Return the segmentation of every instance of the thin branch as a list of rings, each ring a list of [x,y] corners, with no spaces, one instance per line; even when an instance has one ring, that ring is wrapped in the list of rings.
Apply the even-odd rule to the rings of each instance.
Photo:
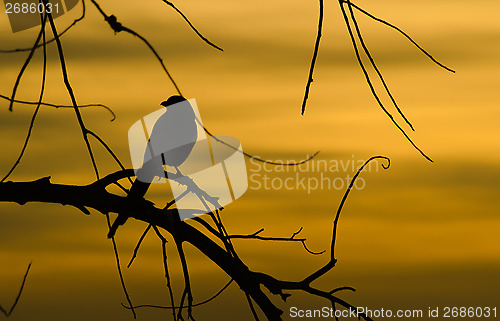
[[[310,86],[313,81],[313,77],[314,69],[319,49],[320,42],[322,34],[322,30],[324,11],[324,0],[319,0],[319,10],[318,27],[314,50],[312,59],[309,72],[308,80],[306,86],[303,100],[302,105],[301,114],[304,115],[306,107],[307,100],[309,95]]]
[[[22,77],[24,73],[31,61],[38,45],[39,44],[43,34],[44,34],[44,26],[42,26],[33,46],[31,48],[29,54],[24,63],[16,79],[16,81],[10,98],[9,107],[9,111],[13,111],[13,107],[17,90],[19,86]]]
[[[346,200],[357,178],[363,170],[367,164],[376,159],[382,159],[387,161],[389,163],[385,166],[384,164],[380,165],[385,169],[388,169],[390,166],[390,158],[383,156],[373,156],[366,161],[357,171],[353,178],[352,178],[350,183],[340,203],[334,220],[333,227],[331,246],[331,259],[335,261],[335,254],[334,256],[336,238],[337,234],[337,228],[340,215]]]
[[[85,1],[86,0],[81,0],[82,6],[82,13],[80,17],[76,19],[66,28],[61,32],[59,33],[59,37],[61,37],[73,27],[80,21],[84,19],[86,10]],[[28,48],[20,48],[12,50],[4,50],[0,49],[0,53],[6,53],[21,52],[28,51],[32,50],[33,46]],[[42,45],[51,43],[55,41],[55,38],[52,38],[51,40],[45,41],[41,44],[39,44],[34,48],[36,49],[40,48]]]
[[[105,143],[103,139],[102,139],[96,134],[92,131],[87,129],[86,132],[97,140],[107,151],[113,158],[117,164],[118,164],[121,169],[121,170],[125,170],[125,168],[124,166],[116,155],[109,146]],[[129,181],[132,185],[132,181],[129,176],[128,179]]]
[[[30,262],[24,275],[23,280],[18,293],[15,299],[14,303],[9,311],[7,312],[2,308],[0,306],[0,309],[7,317],[11,315],[13,312],[19,301],[26,282],[26,280],[32,264],[32,262]]]
[[[197,307],[208,303],[212,301],[218,297],[220,295],[231,285],[234,280],[230,279],[226,285],[215,294],[211,297],[210,298],[198,303],[194,303],[191,307]],[[170,306],[150,305],[145,304],[147,305],[138,305],[133,307],[136,308],[147,308],[166,309],[177,309],[180,307]],[[125,308],[130,309],[130,307],[122,304]]]
[[[223,237],[221,240],[226,244],[226,248],[231,255],[236,259],[239,259],[236,251],[229,236],[220,216],[220,210],[216,208],[214,216],[212,212],[212,216],[215,222],[219,228],[219,231]]]
[[[196,216],[191,219],[199,223],[204,227],[211,233],[218,238],[221,238],[222,236],[221,234],[200,216]]]
[[[128,292],[126,286],[121,267],[120,260],[116,243],[114,236],[111,239],[115,256],[116,264],[120,280],[121,285],[128,303],[132,308],[131,309],[134,319],[136,319],[137,318],[136,313],[133,307],[133,305]],[[109,228],[111,228],[111,224],[109,216],[109,214],[105,215],[108,227]]]
[[[111,108],[103,104],[82,104],[78,106],[81,108],[98,107],[103,108],[110,112],[113,118],[109,121],[113,121],[116,119],[116,115]],[[40,102],[40,106],[41,105],[44,106],[58,108],[75,108],[71,105],[65,105],[49,103],[44,102]],[[39,102],[27,101],[22,100],[14,99],[14,102],[17,103],[28,105],[38,105],[39,103]],[[10,101],[12,100],[8,97],[4,95],[0,94],[0,98]]]
[[[293,162],[281,163],[263,159],[257,156],[252,155],[242,151],[242,150],[220,139],[209,131],[201,122],[197,117],[196,120],[198,123],[204,130],[208,135],[212,137],[218,142],[236,151],[241,153],[245,156],[256,161],[272,165],[283,166],[297,166],[303,164],[312,160],[315,156],[319,154],[319,150],[310,156],[303,160],[298,162]]]
[[[385,107],[375,90],[368,73],[362,61],[351,26],[346,12],[343,6],[342,7],[343,0],[339,0],[340,7],[350,36],[353,47],[355,51],[356,57],[365,77],[367,83],[373,96],[377,102],[380,107],[389,118],[393,124],[397,127],[404,136],[417,151],[425,158],[431,162],[433,162],[432,159],[427,156],[411,139],[401,127],[395,120]]]
[[[152,226],[153,225],[149,224],[139,239],[139,240],[135,248],[134,249],[133,254],[127,266],[127,268],[130,268],[131,265],[137,256],[138,252],[139,249],[145,237],[149,231]]]
[[[399,107],[389,88],[384,79],[382,74],[378,68],[368,48],[365,43],[360,30],[359,26],[352,9],[350,1],[347,1],[348,8],[351,15],[351,18],[355,28],[356,33],[364,51],[370,62],[373,68],[377,74],[388,96],[392,102],[398,112],[410,128],[414,131],[414,127],[407,118]]]
[[[383,163],[382,166],[384,169],[388,169],[390,165],[390,159],[384,156],[373,156],[366,161],[357,171],[344,194],[342,199],[337,209],[336,215],[333,222],[333,227],[331,244],[330,251],[331,249],[330,259],[328,263],[310,275],[305,278],[301,283],[309,284],[331,270],[336,264],[337,260],[335,257],[335,246],[337,231],[338,222],[340,217],[341,212],[349,194],[357,178],[367,164],[376,159],[382,159],[387,160],[388,164],[386,167]]]
[[[164,71],[174,86],[178,94],[182,96],[181,92],[178,86],[164,64],[163,60],[153,46],[144,37],[137,33],[135,31],[124,26],[119,22],[117,20],[116,16],[113,15],[109,16],[103,11],[99,5],[95,0],[90,0],[95,6],[116,34],[123,31],[139,38],[142,42],[146,44],[156,57],[160,63]]]
[[[346,286],[342,287],[336,288],[327,293],[332,294],[333,294],[338,292],[347,290],[350,291],[354,292],[357,290],[354,288],[349,286]]]
[[[173,318],[174,321],[178,320],[177,319],[175,304],[175,300],[171,284],[171,280],[169,272],[167,256],[167,250],[166,246],[167,242],[166,238],[162,235],[157,227],[153,225],[153,228],[155,232],[161,241],[162,243],[162,256],[164,269],[164,273],[166,281],[166,285],[168,290],[171,303]]]
[[[188,24],[195,33],[205,42],[209,45],[213,47],[218,50],[222,51],[224,50],[210,41],[199,32],[184,14],[171,2],[166,0],[161,0],[165,3],[171,7],[177,12],[181,15],[181,16]]]
[[[179,319],[182,319],[182,312],[184,305],[184,300],[187,295],[187,303],[188,319],[193,319],[192,314],[193,297],[192,294],[189,272],[185,255],[182,245],[182,240],[176,239],[176,235],[174,234],[174,238],[177,248],[182,268],[185,283],[185,287],[182,295],[178,313],[177,315]]]
[[[266,241],[274,241],[295,242],[301,242],[306,251],[313,255],[319,255],[324,253],[325,251],[318,252],[314,252],[309,250],[306,245],[306,239],[304,238],[295,238],[295,236],[299,234],[302,230],[302,226],[299,231],[294,233],[291,237],[287,238],[283,237],[266,237],[258,235],[259,234],[265,229],[260,229],[260,230],[252,234],[248,235],[229,235],[228,238],[231,239],[252,239]]]
[[[424,54],[436,64],[441,67],[450,72],[455,73],[455,70],[452,69],[446,66],[438,61],[428,52],[423,48],[406,33],[402,30],[396,26],[382,19],[378,18],[375,16],[364,10],[355,4],[351,2],[350,1],[350,5],[362,13],[366,15],[374,20],[394,29],[404,36]],[[347,2],[346,0],[342,0],[343,2]]]

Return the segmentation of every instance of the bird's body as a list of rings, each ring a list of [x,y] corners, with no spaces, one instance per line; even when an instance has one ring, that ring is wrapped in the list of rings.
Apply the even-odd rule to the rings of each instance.
[[[151,134],[146,145],[143,164],[142,168],[138,169],[136,173],[136,179],[132,185],[128,194],[127,198],[131,200],[139,200],[143,198],[154,178],[157,176],[163,177],[165,172],[163,165],[171,166],[177,169],[188,157],[192,150],[197,139],[197,132],[196,117],[192,107],[186,99],[180,96],[172,96],[167,100],[160,104],[168,108],[163,115],[159,117],[152,129]],[[108,238],[113,237],[118,227],[126,222],[129,216],[127,213],[119,213],[108,234]]]

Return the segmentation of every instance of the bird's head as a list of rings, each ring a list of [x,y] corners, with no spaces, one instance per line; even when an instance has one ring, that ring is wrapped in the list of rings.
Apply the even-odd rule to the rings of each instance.
[[[185,98],[179,95],[174,95],[170,97],[165,101],[161,102],[160,105],[167,107],[186,100]]]

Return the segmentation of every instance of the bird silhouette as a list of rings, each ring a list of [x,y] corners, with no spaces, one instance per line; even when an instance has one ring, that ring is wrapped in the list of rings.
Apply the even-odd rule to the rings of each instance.
[[[130,200],[136,201],[142,199],[156,176],[164,177],[165,173],[164,165],[173,166],[179,174],[178,166],[185,162],[191,152],[198,137],[195,113],[190,103],[183,96],[173,95],[159,105],[166,107],[166,111],[158,119],[154,125],[147,143],[142,167],[136,171],[136,178],[131,187],[127,197]],[[118,227],[126,222],[129,216],[126,212],[121,212],[117,217],[110,229],[107,237],[110,238],[114,236]]]

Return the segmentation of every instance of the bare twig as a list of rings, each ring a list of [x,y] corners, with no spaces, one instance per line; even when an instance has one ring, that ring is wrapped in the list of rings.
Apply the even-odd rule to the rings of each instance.
[[[126,286],[121,267],[120,260],[116,243],[115,238],[111,238],[111,239],[115,256],[116,264],[121,284],[123,290],[127,301],[131,309],[134,319],[136,319],[137,318],[136,313],[131,300],[128,292]],[[108,228],[111,228],[111,224],[110,219],[108,214],[107,213],[106,218]]]
[[[182,18],[186,21],[193,31],[205,42],[209,45],[213,47],[218,50],[222,51],[224,50],[210,41],[199,32],[184,14],[171,2],[166,0],[161,0],[165,3],[174,9],[176,12],[180,14]]]
[[[187,296],[187,303],[188,319],[194,320],[192,313],[193,299],[190,279],[189,272],[185,255],[182,245],[182,240],[176,239],[176,235],[174,234],[174,238],[177,248],[182,268],[185,283],[185,287],[181,299],[179,309],[177,314],[178,318],[182,320],[182,311],[184,307],[184,300]]]
[[[44,34],[44,26],[42,26],[33,46],[31,48],[27,58],[26,59],[16,79],[15,85],[14,85],[10,99],[9,106],[9,111],[12,111],[15,99],[16,93],[20,83],[22,77],[24,73],[31,61],[38,45],[39,44],[43,34]]]
[[[222,288],[215,294],[211,297],[201,302],[192,304],[192,307],[197,307],[208,303],[212,301],[218,297],[220,295],[231,285],[234,280],[230,279],[224,286],[223,288]],[[151,305],[145,304],[147,305],[138,305],[133,307],[136,308],[147,308],[166,309],[177,309],[180,307],[170,306]],[[123,305],[125,308],[130,309],[130,307],[128,306]]]
[[[174,86],[178,94],[182,96],[182,94],[178,86],[164,64],[163,60],[153,46],[149,42],[149,41],[139,34],[133,30],[126,27],[121,24],[114,15],[109,16],[103,11],[99,5],[95,0],[90,0],[95,6],[116,34],[123,31],[137,37],[144,43],[145,43],[155,56],[160,63],[164,71]]]
[[[103,139],[102,139],[96,134],[93,131],[86,129],[86,133],[89,135],[90,135],[96,139],[107,151],[113,158],[122,170],[125,170],[125,168],[119,159],[109,146],[105,143]],[[132,184],[132,182],[130,178],[128,177],[129,182]]]
[[[263,159],[257,156],[252,155],[245,152],[244,152],[238,148],[220,139],[209,131],[201,122],[197,117],[196,120],[198,123],[204,130],[208,135],[212,137],[218,142],[236,151],[241,153],[245,156],[256,161],[272,165],[283,166],[297,166],[305,163],[311,160],[317,155],[319,154],[319,150],[310,156],[303,160],[298,162],[286,162],[288,163],[276,162],[272,161]]]
[[[153,225],[153,228],[155,232],[161,241],[162,243],[162,256],[164,269],[164,273],[166,281],[166,284],[169,294],[171,305],[173,317],[173,320],[176,321],[177,319],[174,296],[171,284],[171,280],[169,272],[167,257],[167,251],[166,246],[167,242],[166,238],[162,235],[157,227]]]
[[[27,269],[22,282],[20,289],[13,305],[9,311],[8,313],[10,316],[13,312],[18,303],[25,285],[27,277],[31,267],[32,263],[33,262],[30,262]]]
[[[350,183],[340,203],[334,220],[333,227],[331,246],[331,259],[335,261],[335,255],[334,253],[335,249],[335,245],[337,233],[337,228],[340,215],[346,200],[357,178],[363,170],[367,164],[376,159],[381,159],[387,161],[387,165],[382,164],[381,166],[385,169],[388,169],[390,166],[390,158],[383,156],[373,156],[366,161],[357,171]]]
[[[314,69],[319,49],[320,42],[322,34],[322,30],[324,11],[324,0],[319,0],[319,10],[318,27],[314,50],[312,59],[309,72],[308,80],[306,86],[301,110],[301,114],[304,115],[306,107],[307,100],[309,95],[310,86],[313,81],[313,77]]]
[[[291,237],[287,238],[283,237],[268,237],[260,236],[259,234],[265,230],[263,228],[256,232],[252,234],[246,235],[229,235],[228,238],[233,239],[252,239],[266,241],[274,241],[295,242],[301,242],[305,250],[311,254],[315,255],[319,255],[325,252],[325,251],[318,252],[314,252],[309,250],[306,245],[306,239],[304,238],[294,238],[303,230],[302,226],[298,231],[294,233]]]
[[[139,239],[139,240],[135,248],[134,249],[133,254],[127,266],[127,268],[130,268],[131,265],[137,256],[138,252],[139,249],[142,243],[142,242],[152,226],[153,225],[149,224]]]
[[[356,56],[356,57],[365,77],[367,83],[369,87],[372,94],[380,107],[389,118],[393,124],[397,127],[404,136],[410,143],[423,157],[432,162],[432,159],[427,156],[411,139],[400,125],[396,122],[394,118],[385,107],[375,90],[368,73],[362,61],[356,42],[346,11],[342,4],[344,0],[339,0],[340,7],[344,18]]]
[[[350,1],[346,1],[351,17],[353,23],[359,40],[363,49],[371,64],[373,68],[377,74],[388,96],[392,102],[394,106],[400,115],[411,129],[414,130],[413,126],[407,118],[399,107],[388,86],[382,74],[378,68],[367,46],[366,45],[361,33],[359,26],[353,11],[351,5]]]
[[[110,112],[113,118],[109,121],[113,121],[116,119],[116,115],[111,108],[103,104],[80,104],[79,107],[80,108],[98,107],[103,108]],[[71,105],[54,104],[52,103],[40,102],[40,103],[40,105],[49,107],[58,108],[75,108]],[[38,105],[39,103],[39,102],[27,101],[22,100],[14,99],[14,102],[17,103],[28,105]],[[12,100],[10,98],[4,95],[0,94],[0,98],[7,100]]]
[[[414,45],[425,55],[430,59],[436,64],[444,69],[453,73],[456,71],[446,66],[438,61],[428,52],[423,48],[406,33],[402,30],[396,26],[382,19],[378,18],[375,16],[364,10],[355,4],[351,2],[350,1],[350,5],[362,13],[366,15],[372,19],[385,25],[396,30],[397,31],[405,37]],[[346,0],[342,0],[343,2],[347,2]]]
[[[19,301],[25,285],[27,277],[31,267],[32,263],[33,262],[30,262],[25,273],[19,290],[14,302],[9,311],[6,311],[1,305],[0,308],[0,312],[1,312],[7,317],[9,317],[13,312]]]

